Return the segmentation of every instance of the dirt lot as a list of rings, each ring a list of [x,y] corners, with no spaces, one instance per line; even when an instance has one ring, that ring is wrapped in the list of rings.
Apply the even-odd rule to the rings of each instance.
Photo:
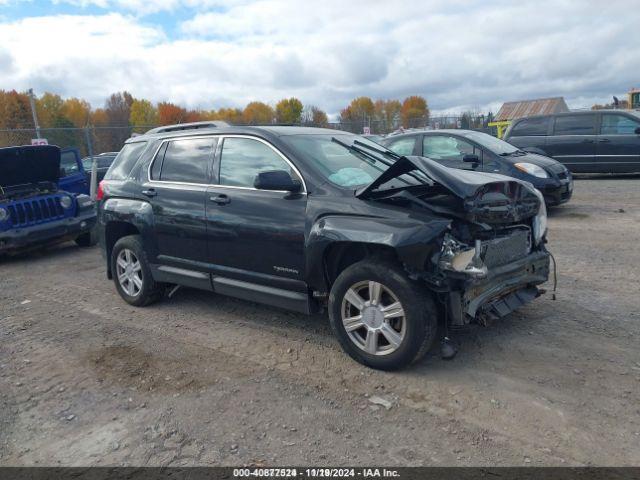
[[[547,295],[496,324],[457,337],[462,347],[454,361],[446,362],[433,353],[414,368],[397,373],[381,373],[359,366],[340,351],[323,316],[312,318],[192,290],[181,290],[174,298],[144,309],[133,309],[120,300],[106,276],[98,248],[81,250],[69,243],[43,252],[0,261],[0,465],[175,465],[286,464],[361,465],[640,465],[640,178],[578,180],[573,202],[550,213],[550,246],[560,266],[558,301]],[[390,410],[370,402],[374,395],[392,402]]]

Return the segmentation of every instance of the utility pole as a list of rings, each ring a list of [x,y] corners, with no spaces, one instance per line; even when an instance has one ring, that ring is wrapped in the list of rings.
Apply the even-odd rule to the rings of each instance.
[[[31,87],[28,91],[34,124],[36,132],[36,138],[41,138],[40,133],[40,128],[38,122],[34,95],[33,90]]]

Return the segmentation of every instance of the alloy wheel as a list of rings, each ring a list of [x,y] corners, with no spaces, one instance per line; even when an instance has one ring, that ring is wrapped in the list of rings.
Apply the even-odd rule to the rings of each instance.
[[[387,287],[381,283],[373,281],[362,281],[351,286],[344,295],[341,308],[342,323],[350,340],[360,349],[371,355],[387,355],[397,350],[405,337],[406,329],[406,322],[404,308],[396,295]]]
[[[116,262],[117,276],[118,281],[121,287],[126,294],[132,297],[136,297],[140,294],[143,285],[142,268],[139,260],[132,250],[125,248],[118,253]]]

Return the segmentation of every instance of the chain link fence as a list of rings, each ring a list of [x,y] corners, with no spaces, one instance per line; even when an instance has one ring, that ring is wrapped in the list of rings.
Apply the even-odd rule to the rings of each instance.
[[[116,152],[120,150],[127,139],[136,134],[143,134],[156,125],[146,125],[144,126],[88,126],[84,128],[62,128],[0,129],[0,147],[31,144],[34,139],[46,139],[49,144],[56,145],[62,148],[73,147],[77,148],[82,156],[96,155],[105,152]],[[495,128],[487,125],[492,117],[485,115],[470,116],[464,115],[432,116],[415,120],[409,128],[426,129],[472,129],[496,135]],[[383,135],[402,131],[398,121],[388,122],[383,120],[363,119],[362,121],[344,122],[332,122],[323,126],[329,128],[361,134],[368,130],[371,134]],[[306,122],[305,126],[317,126]]]
[[[98,127],[90,126],[83,128],[62,128],[18,129],[0,129],[0,147],[31,144],[34,139],[46,139],[48,144],[56,145],[62,148],[73,147],[77,148],[82,156],[96,155],[105,152],[119,151],[126,140],[135,134],[142,134],[155,126],[129,127]]]

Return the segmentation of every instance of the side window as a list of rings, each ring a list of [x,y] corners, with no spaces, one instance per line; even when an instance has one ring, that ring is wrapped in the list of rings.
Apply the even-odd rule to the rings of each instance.
[[[232,137],[224,139],[220,162],[219,185],[246,187],[253,188],[255,179],[259,172],[281,170],[288,171],[293,178],[298,178],[287,162],[271,148],[260,141],[247,138],[239,138]]]
[[[625,135],[634,134],[636,129],[640,127],[640,122],[623,115],[615,114],[603,114],[602,118],[601,135]]]
[[[193,183],[208,183],[208,175],[209,167],[212,157],[213,149],[215,138],[193,138],[169,141],[167,146],[161,168],[159,180],[163,181]],[[156,162],[160,159],[157,157]]]
[[[595,134],[596,128],[596,116],[594,113],[589,115],[565,115],[556,117],[555,122],[554,135],[591,135]]]
[[[512,129],[511,136],[542,136],[547,135],[550,118],[548,117],[542,117],[540,118],[530,118],[519,121]]]
[[[69,176],[79,172],[79,168],[77,162],[76,157],[74,152],[68,151],[70,152],[63,152],[61,156],[60,168],[61,172],[61,176]]]
[[[468,154],[476,154],[482,160],[482,153],[481,149],[477,149],[471,144],[461,139],[452,136],[430,135],[425,135],[423,141],[423,155],[434,160],[439,160],[447,162],[459,163],[463,161],[464,156]]]
[[[137,142],[133,143],[126,143],[122,149],[116,157],[105,177],[107,180],[123,180],[127,178],[146,146],[148,142]]]
[[[413,153],[416,141],[416,137],[409,137],[405,138],[398,139],[389,143],[387,148],[396,153],[400,155],[412,155]]]

